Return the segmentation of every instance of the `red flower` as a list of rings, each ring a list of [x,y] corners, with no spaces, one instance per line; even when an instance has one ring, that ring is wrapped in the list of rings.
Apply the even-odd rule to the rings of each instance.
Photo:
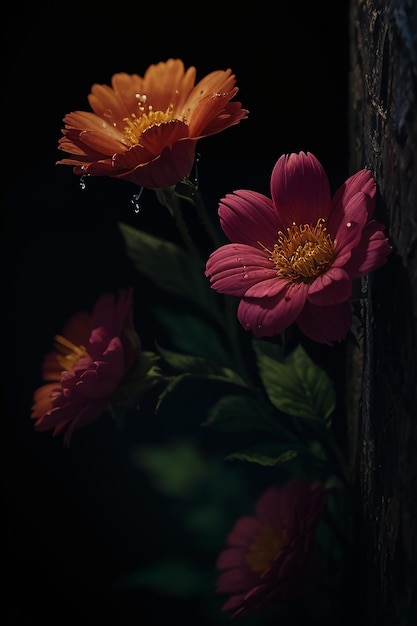
[[[53,430],[53,436],[65,430],[64,444],[68,446],[74,430],[94,421],[106,408],[109,400],[137,360],[140,350],[140,340],[133,327],[132,298],[132,288],[121,292],[118,299],[109,294],[101,296],[95,305],[92,314],[78,313],[71,318],[61,334],[55,337],[55,350],[46,355],[43,366],[43,379],[50,382],[35,390],[31,417],[36,420],[35,428],[40,431]]]
[[[227,538],[228,547],[218,556],[217,568],[224,571],[217,580],[217,592],[230,594],[230,598],[222,607],[223,611],[233,610],[232,617],[261,610],[273,603],[284,603],[299,596],[317,572],[317,552],[315,542],[315,532],[327,500],[327,493],[322,485],[318,483],[311,484],[298,480],[282,488],[271,487],[261,496],[257,503],[255,516],[246,516],[239,519]]]
[[[310,152],[280,156],[273,170],[270,185],[272,199],[254,191],[240,190],[223,198],[219,206],[219,215],[222,228],[231,243],[221,246],[210,255],[206,265],[206,275],[210,277],[211,285],[216,291],[240,297],[238,317],[243,327],[258,337],[276,335],[295,322],[306,335],[317,342],[332,344],[345,338],[350,328],[352,316],[348,300],[352,293],[352,281],[384,265],[392,249],[384,233],[384,225],[373,219],[376,187],[371,172],[364,168],[346,180],[332,198],[328,178],[320,162]]]
[[[63,135],[59,141],[59,149],[71,155],[56,163],[74,165],[74,173],[80,175],[103,176],[121,178],[147,188],[160,188],[174,185],[190,174],[194,162],[197,139],[218,133],[246,118],[249,111],[242,108],[240,102],[230,102],[238,91],[231,69],[215,71],[207,75],[195,85],[196,69],[191,66],[186,72],[182,60],[169,58],[166,62],[150,65],[143,76],[120,73],[113,75],[110,86],[94,84],[88,99],[93,112],[75,111],[64,116],[65,127],[62,131]]]

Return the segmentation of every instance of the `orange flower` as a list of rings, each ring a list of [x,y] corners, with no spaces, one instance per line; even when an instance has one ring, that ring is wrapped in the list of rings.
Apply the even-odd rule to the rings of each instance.
[[[196,68],[191,66],[186,72],[182,60],[170,58],[166,61],[149,66],[143,77],[136,74],[118,73],[112,76],[111,86],[94,84],[88,97],[93,112],[77,111],[65,115],[63,134],[58,145],[59,149],[69,154],[69,158],[58,160],[57,164],[73,165],[76,175],[107,176],[124,179],[147,188],[160,188],[174,185],[190,174],[194,162],[197,139],[215,134],[247,118],[248,111],[242,107],[240,102],[230,102],[238,91],[235,78],[230,69],[214,71],[195,84]]]

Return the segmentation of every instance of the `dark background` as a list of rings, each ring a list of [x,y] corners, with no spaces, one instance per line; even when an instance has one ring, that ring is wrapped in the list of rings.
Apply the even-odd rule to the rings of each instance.
[[[167,216],[155,215],[148,196],[143,195],[141,213],[136,216],[130,201],[135,189],[130,184],[108,179],[90,181],[83,193],[70,167],[54,165],[63,155],[56,150],[64,114],[77,109],[88,110],[87,96],[93,82],[109,84],[113,72],[144,73],[149,64],[176,57],[197,68],[197,80],[213,70],[231,68],[237,77],[238,98],[250,112],[248,119],[218,135],[200,141],[200,188],[208,204],[215,206],[220,196],[241,186],[268,193],[271,167],[282,153],[303,150],[313,152],[324,165],[334,190],[350,173],[348,147],[348,2],[274,2],[273,14],[241,2],[231,19],[224,16],[224,5],[178,6],[166,10],[151,4],[126,3],[106,9],[103,5],[79,4],[50,9],[46,5],[13,10],[3,21],[3,191],[4,237],[7,316],[4,328],[7,345],[5,392],[7,408],[3,425],[3,478],[5,574],[8,623],[24,626],[38,621],[48,624],[126,625],[152,622],[152,595],[139,599],[112,591],[113,576],[124,571],[136,553],[131,543],[142,529],[124,519],[124,501],[111,477],[96,476],[97,459],[87,458],[81,443],[64,450],[61,439],[35,433],[29,417],[33,391],[41,383],[40,363],[54,336],[71,312],[90,306],[104,290],[128,283],[131,271],[115,228],[119,219],[170,234],[173,227]],[[150,511],[158,528],[159,515]],[[174,602],[169,611],[179,610]]]

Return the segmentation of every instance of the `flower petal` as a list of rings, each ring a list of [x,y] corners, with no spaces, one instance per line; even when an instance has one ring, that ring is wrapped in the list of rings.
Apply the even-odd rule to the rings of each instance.
[[[243,602],[244,598],[244,594],[237,594],[232,596],[222,605],[221,610],[223,611],[227,611],[233,609],[234,609],[239,606]]]
[[[36,420],[35,428],[42,431],[52,430],[54,435],[65,431],[64,444],[69,445],[74,430],[96,419],[106,410],[109,400],[139,356],[140,342],[133,328],[132,288],[120,291],[117,298],[112,294],[106,294],[97,300],[92,314],[87,318],[85,313],[77,314],[70,319],[63,332],[68,331],[68,337],[64,334],[57,338],[55,362],[50,353],[46,360],[45,371],[48,376],[55,375],[59,357],[68,357],[65,370],[61,371],[59,380],[54,384],[45,385],[34,391],[31,417]]]
[[[294,322],[302,310],[306,301],[307,293],[307,285],[301,283],[289,285],[288,289],[281,290],[276,296],[261,298],[248,298],[244,297],[239,304],[237,313],[239,321],[246,330],[250,330],[257,338],[279,334]]]
[[[247,291],[251,287],[262,281],[276,278],[276,270],[264,252],[243,244],[226,244],[213,252],[207,261],[205,273],[210,279],[212,288],[221,293],[226,293],[230,295],[243,296]]]
[[[346,271],[340,268],[331,267],[326,273],[320,276],[309,286],[308,295],[308,299],[312,304],[321,305],[332,305],[339,304],[349,299],[352,293],[352,282]]]
[[[232,194],[228,194],[220,201],[218,212],[221,226],[229,241],[243,243],[259,248],[259,242],[271,251],[276,241],[278,231],[284,227],[278,218],[271,200],[261,193],[247,190],[237,190]]]
[[[254,584],[254,577],[251,573],[248,567],[243,568],[239,567],[224,571],[217,579],[216,586],[217,591],[224,593],[240,593],[244,592]]]
[[[261,526],[259,520],[252,516],[244,516],[239,518],[232,530],[227,537],[227,543],[231,546],[240,547],[247,546],[255,534],[260,530]]]
[[[352,252],[351,259],[345,264],[345,269],[352,278],[358,278],[368,273],[377,269],[386,263],[388,255],[392,252],[392,247],[384,233],[384,226],[376,221],[372,220],[365,227],[362,232],[362,239]]]
[[[88,131],[82,131],[79,135],[79,141],[90,150],[92,150],[106,157],[110,157],[116,152],[122,153],[128,150],[128,148],[118,140],[102,132]]]
[[[362,231],[366,223],[367,217],[367,211],[366,207],[367,201],[367,196],[360,191],[352,197],[344,208],[342,220],[340,220],[338,229],[335,236],[335,244],[336,254],[344,255],[358,244],[362,235]]]
[[[199,100],[190,119],[190,135],[197,138],[201,138],[224,129],[234,124],[247,117],[247,111],[241,108],[240,103],[235,102],[229,113],[228,108],[229,102],[237,93],[239,89],[235,88],[228,93],[227,92],[219,93],[215,92]],[[233,111],[234,115],[229,114]]]
[[[240,548],[227,548],[221,552],[217,560],[216,565],[217,569],[227,569],[241,566],[246,567],[247,565],[245,559],[246,549]]]
[[[359,192],[366,194],[371,202],[367,203],[368,220],[373,215],[375,203],[376,185],[372,173],[369,169],[362,169],[347,179],[339,188],[334,195],[332,201],[332,215],[342,215],[344,208],[349,202],[351,198]],[[336,223],[336,230],[338,226]]]
[[[331,345],[336,341],[341,341],[345,339],[350,329],[352,320],[352,313],[348,303],[330,306],[317,306],[307,301],[306,305],[296,321],[301,331],[309,338],[320,343]]]
[[[123,155],[115,155],[113,162],[115,168],[113,168],[113,176],[116,168],[129,167],[130,170],[117,174],[117,177],[131,182],[138,186],[153,189],[167,187],[174,185],[190,174],[195,158],[195,141],[186,139],[176,142],[171,146],[163,149],[161,154],[152,159],[152,155],[141,146],[137,146]],[[143,150],[142,156],[135,161],[134,156],[136,150]],[[143,162],[144,152],[151,160]]]
[[[327,219],[331,208],[331,195],[329,182],[326,173],[317,158],[311,153],[300,152],[299,154],[282,155],[278,160],[273,170],[271,178],[271,196],[280,218],[285,228],[293,223],[300,224],[316,224],[319,218]]]
[[[288,497],[289,493],[287,488],[280,489],[275,486],[272,486],[265,491],[258,500],[256,506],[256,515],[266,525],[270,524],[279,529],[282,527],[282,520],[289,520],[289,513],[293,502]]]

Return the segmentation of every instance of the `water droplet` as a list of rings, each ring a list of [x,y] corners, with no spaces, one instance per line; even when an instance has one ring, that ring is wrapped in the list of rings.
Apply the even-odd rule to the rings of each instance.
[[[137,101],[143,104],[145,104],[147,100],[147,96],[143,94],[137,93],[136,92],[135,97]]]
[[[83,191],[86,189],[86,181],[87,175],[82,175],[79,182],[80,190]]]
[[[352,225],[352,223],[351,222],[347,222],[346,225],[349,229]]]
[[[250,324],[248,323],[246,323],[245,326],[248,330],[250,328]]]
[[[131,199],[131,203],[134,207],[134,213],[139,214],[141,210],[140,201],[140,199],[144,189],[145,188],[141,186],[140,191],[133,195]]]
[[[243,276],[246,280],[248,277],[248,273],[245,272]]]
[[[112,118],[113,116],[112,110],[108,108],[107,108],[103,110],[103,117],[108,118]]]
[[[238,263],[242,262],[241,261],[241,258],[240,257],[236,257],[237,264]]]

